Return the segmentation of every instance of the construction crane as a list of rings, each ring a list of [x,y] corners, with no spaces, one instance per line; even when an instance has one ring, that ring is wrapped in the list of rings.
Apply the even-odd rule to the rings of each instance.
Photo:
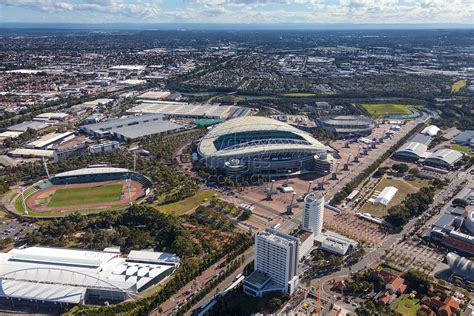
[[[322,311],[321,304],[321,291],[319,279],[316,284],[316,306],[314,312],[315,315],[320,316],[321,316],[321,309]]]

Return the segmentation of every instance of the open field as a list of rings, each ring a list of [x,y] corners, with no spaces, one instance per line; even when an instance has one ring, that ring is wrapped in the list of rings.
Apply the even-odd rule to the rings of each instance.
[[[404,316],[415,316],[417,315],[417,311],[420,307],[420,301],[417,299],[410,299],[408,294],[402,294],[394,303],[393,301],[392,309],[397,312]]]
[[[171,214],[179,216],[191,211],[197,207],[205,201],[203,200],[209,200],[215,196],[215,192],[211,190],[201,190],[194,195],[183,200],[176,202],[160,206],[155,205],[155,208],[162,212]]]
[[[380,116],[388,114],[410,114],[412,113],[410,109],[412,107],[411,105],[397,104],[361,104],[362,107],[369,112],[370,115],[375,116]]]
[[[281,96],[286,97],[312,97],[318,95],[315,93],[306,93],[302,92],[300,93],[287,93],[281,94]]]
[[[452,84],[451,88],[451,92],[454,93],[458,92],[466,86],[467,82],[466,80],[460,80]]]
[[[78,212],[83,215],[105,211],[122,209],[128,206],[130,201],[134,201],[145,195],[145,189],[138,181],[131,181],[130,189],[127,189],[127,180],[115,180],[110,181],[61,185],[54,185],[42,190],[36,191],[26,197],[26,211],[22,201],[21,194],[17,194],[15,198],[10,202],[16,213],[33,217],[60,217],[68,214],[72,212]]]
[[[378,204],[374,204],[368,200],[361,209],[362,212],[366,212],[371,214],[375,216],[381,217],[386,216],[386,212],[389,208],[397,205],[401,203],[405,198],[408,194],[412,193],[417,192],[419,187],[415,185],[408,183],[402,179],[394,179],[384,178],[375,187],[374,191],[382,191],[386,187],[390,186],[397,187],[398,191],[390,202],[386,208],[384,205]]]
[[[119,184],[115,184],[111,185],[105,185],[77,188],[71,188],[59,189],[55,191],[47,205],[49,207],[76,205],[99,203],[106,203],[120,200],[123,186]]]

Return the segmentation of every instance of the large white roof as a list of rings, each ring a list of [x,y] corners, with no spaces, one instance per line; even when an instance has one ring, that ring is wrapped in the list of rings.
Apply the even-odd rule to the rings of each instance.
[[[437,151],[430,155],[427,159],[432,160],[440,160],[445,162],[446,163],[451,165],[458,161],[458,160],[462,158],[462,153],[458,151],[450,149],[442,149]]]
[[[218,125],[211,129],[205,137],[201,141],[199,145],[199,150],[202,155],[207,156],[211,155],[218,156],[223,156],[244,154],[248,154],[257,151],[276,151],[284,149],[298,150],[317,149],[327,152],[327,148],[313,137],[307,133],[286,123],[269,118],[256,116],[249,116],[247,117],[241,117],[232,119]],[[254,147],[237,147],[233,150],[220,151],[215,147],[214,142],[221,136],[232,134],[248,132],[256,132],[259,131],[281,131],[290,132],[303,138],[303,142],[299,143],[269,143]]]
[[[430,125],[422,130],[421,134],[425,134],[431,136],[435,136],[440,130],[440,128],[434,125]]]
[[[76,303],[82,300],[87,289],[103,289],[118,292],[136,293],[148,286],[157,282],[156,278],[161,276],[174,269],[175,265],[139,260],[129,261],[127,257],[115,252],[66,249],[62,248],[31,247],[22,249],[14,249],[7,253],[0,253],[0,296],[14,297],[26,299]]]
[[[57,174],[53,177],[67,177],[85,175],[103,174],[112,173],[123,173],[131,171],[129,170],[124,168],[106,167],[98,167],[94,168],[84,168],[65,172]]]
[[[398,191],[398,190],[396,187],[390,186],[389,187],[385,187],[381,192],[375,199],[374,203],[382,204],[386,206],[387,205],[388,205]]]
[[[428,146],[424,144],[416,142],[409,142],[401,147],[397,152],[398,153],[408,153],[413,154],[419,157],[419,158],[423,157],[424,153],[428,150]]]

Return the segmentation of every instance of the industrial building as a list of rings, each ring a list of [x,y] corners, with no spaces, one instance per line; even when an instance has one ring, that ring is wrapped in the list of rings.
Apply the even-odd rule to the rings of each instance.
[[[71,139],[75,137],[74,133],[72,132],[65,132],[63,133],[51,133],[43,136],[32,142],[28,143],[25,147],[29,149],[50,149],[52,146]]]
[[[30,247],[11,250],[7,253],[0,253],[0,297],[9,299],[45,302],[57,304],[92,304],[107,301],[111,303],[134,297],[142,291],[163,281],[167,276],[171,275],[179,264],[179,258],[172,254],[152,251],[131,251],[128,255],[120,253],[120,249],[109,249],[102,251],[83,250],[60,248]]]
[[[228,119],[250,115],[253,111],[249,108],[245,108],[237,106],[228,106],[212,104],[191,104],[183,102],[179,102],[163,101],[155,102],[149,101],[151,102],[144,102],[127,111],[128,113],[137,114],[160,114],[172,117],[179,118],[212,119]]]
[[[426,153],[428,149],[428,145],[417,142],[409,142],[404,144],[401,148],[394,153],[394,158],[402,160],[413,161],[418,161],[418,160],[426,158]]]
[[[7,130],[10,131],[26,132],[28,129],[32,129],[38,131],[46,128],[50,125],[48,124],[43,122],[35,121],[27,121],[8,127]]]
[[[339,115],[337,116],[328,116],[320,118],[317,121],[319,127],[334,133],[338,134],[339,136],[346,137],[365,136],[370,135],[375,127],[375,121],[366,116],[360,115]]]
[[[80,127],[81,132],[99,138],[108,137],[124,141],[134,140],[151,135],[164,135],[182,130],[186,127],[186,126],[166,120],[163,115],[151,114],[149,115],[141,115],[118,119],[111,119],[100,123],[84,125]]]
[[[462,159],[463,155],[461,152],[455,150],[449,149],[441,149],[431,154],[424,160],[423,164],[434,167],[444,169],[452,169],[456,163]]]
[[[464,131],[455,137],[453,138],[452,142],[458,144],[458,145],[474,147],[474,130],[467,130],[465,131]]]
[[[276,291],[289,294],[293,294],[297,287],[299,282],[298,272],[299,252],[299,238],[279,232],[270,227],[255,235],[255,249],[254,272],[246,278],[243,288],[245,293],[251,296],[261,297],[266,293]]]
[[[120,148],[120,143],[116,141],[109,141],[111,142],[107,142],[99,144],[89,146],[89,152],[93,154],[99,153],[112,151]]]
[[[69,118],[69,114],[65,113],[55,112],[46,112],[48,113],[44,113],[40,114],[33,118],[33,121],[38,121],[42,122],[51,121],[64,121]]]
[[[307,133],[285,123],[265,117],[250,116],[233,119],[227,121],[214,127],[200,141],[197,147],[197,159],[208,168],[220,170],[229,175],[262,174],[279,174],[315,172],[315,164],[320,155],[327,152],[328,148]]]

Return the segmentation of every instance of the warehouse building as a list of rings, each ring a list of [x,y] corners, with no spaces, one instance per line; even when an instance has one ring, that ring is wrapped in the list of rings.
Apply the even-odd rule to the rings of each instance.
[[[441,149],[431,154],[425,159],[423,163],[428,166],[431,166],[437,168],[445,169],[449,170],[453,168],[456,163],[462,159],[463,155],[461,152],[455,150],[449,149]]]
[[[29,248],[15,249],[11,250],[7,253],[0,253],[0,297],[8,299],[48,302],[56,304],[94,304],[105,301],[114,302],[134,297],[144,290],[161,282],[175,271],[180,262],[178,257],[169,253],[146,251],[133,251],[128,254],[123,254],[118,250],[97,251],[60,248],[28,247]]]
[[[409,142],[405,144],[402,147],[394,153],[393,157],[397,159],[409,161],[417,161],[426,157],[427,149],[428,151],[428,146],[424,144],[417,142]]]
[[[465,131],[464,131],[455,137],[453,138],[452,142],[458,144],[458,145],[474,147],[474,130],[467,130]]]
[[[186,126],[165,120],[164,115],[154,114],[150,114],[148,115],[130,116],[130,117],[119,119],[111,119],[100,123],[84,125],[80,127],[81,132],[99,138],[109,137],[124,141],[133,140],[152,135],[163,135],[183,130]]]
[[[32,129],[38,131],[46,128],[50,125],[43,122],[35,121],[27,121],[8,127],[7,130],[10,131],[26,132],[28,129]]]
[[[212,119],[226,119],[250,115],[252,113],[251,109],[237,106],[228,106],[212,104],[207,105],[197,104],[192,104],[181,102],[176,102],[161,101],[157,102],[144,102],[127,111],[128,113],[137,114],[160,114],[178,118]]]
[[[54,145],[58,144],[65,141],[70,140],[75,137],[74,133],[72,132],[65,132],[63,133],[52,133],[45,135],[34,141],[27,144],[25,147],[29,149],[48,149]]]
[[[375,127],[375,121],[365,116],[361,115],[339,115],[337,116],[328,116],[320,118],[317,121],[319,127],[329,131],[337,134],[340,136],[345,137],[366,136],[370,135]]]

